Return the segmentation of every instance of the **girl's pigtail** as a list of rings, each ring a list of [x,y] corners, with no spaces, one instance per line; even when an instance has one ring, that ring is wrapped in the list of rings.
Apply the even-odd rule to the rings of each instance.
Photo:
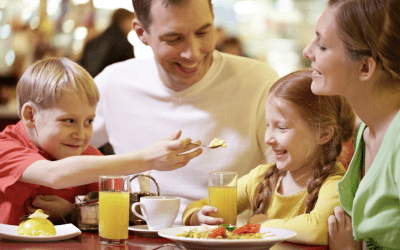
[[[253,215],[260,214],[265,214],[269,206],[269,203],[274,191],[280,176],[281,176],[280,172],[276,166],[275,164],[269,168],[264,175],[264,177],[263,181],[259,184],[257,188],[256,195],[253,202]]]
[[[322,146],[322,152],[323,152],[320,166],[314,169],[307,186],[308,196],[306,203],[306,213],[310,213],[313,209],[318,199],[318,194],[323,183],[329,176],[332,172],[335,166],[337,158],[338,158],[342,150],[342,144],[348,141],[351,137],[354,131],[355,125],[355,115],[353,110],[344,97],[336,96],[332,97],[330,102],[329,102],[331,109],[336,111],[336,115],[334,116],[336,120],[331,122],[335,129],[334,134],[330,141]]]

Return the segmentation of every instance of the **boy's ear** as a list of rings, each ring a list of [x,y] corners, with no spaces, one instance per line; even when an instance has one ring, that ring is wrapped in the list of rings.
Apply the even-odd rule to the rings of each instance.
[[[144,45],[149,45],[147,41],[146,36],[147,33],[139,20],[137,18],[133,20],[132,25],[133,23],[133,28],[135,31],[138,37]]]
[[[368,58],[361,60],[361,63],[359,73],[359,78],[361,81],[365,81],[371,79],[371,78],[376,71],[377,67],[377,63],[375,59],[371,57],[368,57]]]
[[[334,131],[335,131],[333,126],[331,125],[325,127],[320,129],[318,137],[318,144],[322,145],[330,141],[333,135],[334,135]]]
[[[24,104],[21,110],[21,118],[24,124],[29,128],[34,128],[35,126],[35,117],[34,117],[37,111],[33,105],[33,104],[28,102]]]

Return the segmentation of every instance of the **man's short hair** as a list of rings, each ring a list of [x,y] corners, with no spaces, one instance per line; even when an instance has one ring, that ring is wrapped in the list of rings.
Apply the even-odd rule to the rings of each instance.
[[[143,27],[146,31],[150,31],[148,29],[152,22],[152,18],[150,14],[153,2],[158,1],[162,1],[162,4],[167,7],[167,6],[176,5],[186,2],[191,0],[132,0],[133,7],[135,12],[138,19],[141,23]],[[210,7],[210,12],[212,8],[212,5],[211,0],[208,0]],[[197,0],[195,1],[199,1],[201,0]]]
[[[89,102],[89,105],[95,105],[98,103],[100,95],[97,87],[91,75],[83,68],[76,63],[66,58],[63,57],[59,58],[50,58],[41,60],[35,63],[28,68],[21,77],[17,85],[17,95],[18,111],[21,118],[21,110],[23,105],[28,102],[32,102],[40,110],[53,107],[58,104],[63,93],[67,92],[76,93]]]

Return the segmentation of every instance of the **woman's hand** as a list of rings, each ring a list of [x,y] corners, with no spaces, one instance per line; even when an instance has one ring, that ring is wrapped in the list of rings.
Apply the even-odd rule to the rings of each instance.
[[[53,221],[57,221],[60,220],[70,214],[74,207],[73,204],[66,200],[58,196],[54,195],[38,195],[33,199],[32,204],[27,207],[29,213],[34,213],[38,208],[42,209],[45,214],[49,215],[49,219]]]
[[[253,224],[261,224],[266,221],[270,219],[269,218],[267,215],[263,214],[258,214],[253,216],[249,219],[248,224],[252,225]]]
[[[334,208],[334,215],[332,215],[328,218],[329,236],[328,242],[329,250],[362,250],[362,241],[358,242],[354,240],[352,224],[350,216],[339,206]]]
[[[219,225],[223,223],[225,221],[221,218],[216,218],[209,215],[212,213],[217,213],[217,209],[215,207],[207,206],[203,206],[201,210],[198,211],[193,213],[190,219],[190,225]]]
[[[183,132],[179,130],[179,132],[168,136],[158,141],[146,148],[142,150],[143,157],[153,169],[161,171],[167,171],[176,169],[180,168],[184,166],[192,159],[196,157],[202,153],[202,149],[200,147],[192,152],[184,153],[199,146],[197,145],[191,144],[191,138],[182,139],[178,140]]]

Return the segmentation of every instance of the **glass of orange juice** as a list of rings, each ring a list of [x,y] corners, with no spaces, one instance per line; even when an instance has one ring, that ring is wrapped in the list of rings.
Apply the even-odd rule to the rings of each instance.
[[[224,224],[236,225],[237,215],[237,179],[238,174],[235,172],[211,172],[209,175],[209,205],[218,209],[217,213],[211,215],[215,217],[224,219]]]
[[[99,176],[99,236],[101,244],[127,244],[128,235],[130,203],[129,199],[130,197],[130,187],[129,176]]]

